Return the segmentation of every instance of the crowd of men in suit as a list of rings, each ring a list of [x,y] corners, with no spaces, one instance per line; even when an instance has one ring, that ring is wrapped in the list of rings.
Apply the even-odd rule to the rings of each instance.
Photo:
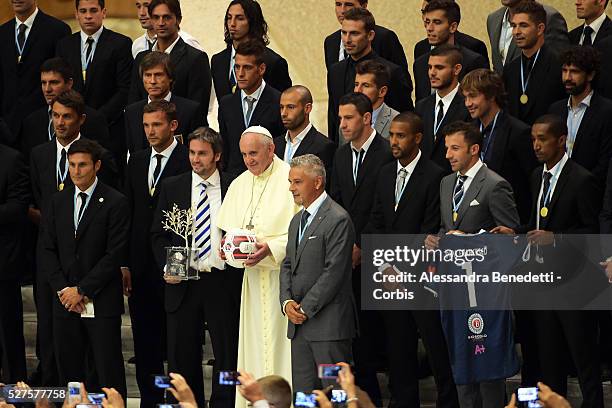
[[[291,166],[288,188],[303,208],[288,227],[287,259],[281,270],[281,308],[290,323],[294,386],[316,388],[318,379],[309,368],[333,358],[354,361],[356,381],[378,407],[383,405],[376,373],[384,366],[388,372],[393,407],[419,406],[417,341],[422,338],[436,383],[439,407],[502,406],[505,398],[504,376],[461,385],[451,369],[453,363],[437,311],[361,311],[361,239],[364,234],[431,234],[425,244],[436,247],[439,233],[491,231],[508,234],[526,232],[533,241],[546,246],[557,233],[610,233],[612,229],[612,81],[603,73],[612,68],[612,23],[605,13],[608,0],[576,0],[577,17],[585,22],[568,33],[564,17],[552,7],[530,0],[507,0],[487,18],[491,62],[484,42],[459,31],[462,10],[454,0],[424,0],[421,9],[426,38],[415,44],[411,77],[404,48],[393,30],[377,25],[366,0],[335,0],[336,15],[341,28],[324,39],[328,97],[328,136],[319,132],[310,121],[314,100],[308,87],[292,84],[287,60],[268,47],[268,29],[260,4],[252,0],[230,0],[225,16],[225,49],[209,58],[195,38],[179,28],[182,18],[179,0],[135,0],[144,35],[134,41],[105,27],[105,0],[75,0],[78,33],[37,7],[36,0],[11,1],[15,17],[0,27],[0,301],[0,379],[9,384],[27,378],[20,285],[30,269],[37,307],[37,368],[32,384],[51,386],[78,379],[115,388],[125,397],[127,393],[121,347],[122,294],[128,297],[134,342],[136,375],[143,407],[162,400],[162,390],[155,388],[150,376],[164,371],[164,363],[187,379],[200,406],[205,406],[201,362],[204,325],[210,333],[215,356],[214,373],[236,367],[242,272],[211,256],[200,281],[177,284],[164,279],[164,247],[172,245],[162,229],[160,209],[172,203],[198,207],[195,178],[210,179],[207,192],[214,218],[234,177],[248,169],[241,141],[249,133],[273,137],[273,153]],[[586,407],[603,407],[601,369],[612,363],[612,320],[609,313],[573,312],[514,313],[522,357],[522,382],[527,385],[543,380],[564,396],[570,366],[575,367]],[[328,245],[316,248],[300,245],[313,208],[330,218],[321,231]],[[233,407],[236,390],[213,383],[211,405]],[[330,256],[333,276],[301,281],[295,270],[326,268]],[[219,133],[208,127],[207,116],[213,90],[218,102]],[[317,290],[318,306],[299,304],[295,291],[307,292]],[[482,207],[460,205],[477,197]],[[299,268],[289,262],[304,258]],[[314,350],[326,341],[334,345]]]

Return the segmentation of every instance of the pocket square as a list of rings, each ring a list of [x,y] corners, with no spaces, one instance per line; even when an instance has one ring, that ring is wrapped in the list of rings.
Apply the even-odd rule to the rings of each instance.
[[[309,236],[308,238],[309,240],[318,238],[318,236]]]
[[[469,205],[470,207],[474,206],[478,206],[479,204],[479,203],[475,198]]]

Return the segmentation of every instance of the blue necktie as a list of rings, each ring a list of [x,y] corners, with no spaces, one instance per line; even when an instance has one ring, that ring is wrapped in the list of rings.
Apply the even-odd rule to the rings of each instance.
[[[207,258],[209,256],[211,249],[211,230],[210,207],[208,196],[206,192],[207,186],[203,181],[201,184],[202,188],[200,194],[200,199],[196,208],[196,225],[195,230],[196,236],[195,241],[195,245],[198,250],[197,259],[200,260]]]

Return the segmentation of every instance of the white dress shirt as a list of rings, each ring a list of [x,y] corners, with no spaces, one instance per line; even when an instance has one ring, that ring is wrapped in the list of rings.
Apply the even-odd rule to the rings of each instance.
[[[339,53],[338,57],[338,61],[343,61],[345,58],[345,48],[342,39],[340,41]]]
[[[68,145],[64,146],[56,139],[56,179],[59,177],[60,169],[59,167],[61,158],[61,151],[64,150],[66,151],[66,165],[65,169],[61,169],[61,173],[66,175],[65,176],[64,180],[57,180],[58,184],[65,181],[65,179],[69,177],[68,170],[68,156],[67,154],[70,147],[75,141],[81,138],[80,132],[75,139],[71,142]]]
[[[302,141],[311,129],[313,126],[310,122],[295,138],[292,143],[288,130],[285,137],[286,143],[284,154],[284,161],[289,163],[294,156]]]
[[[581,125],[581,123],[587,110],[590,106],[591,100],[594,93],[592,90],[576,107],[572,107],[571,100],[571,95],[568,99],[567,108],[568,106],[568,113],[566,122],[568,129],[568,134],[566,142],[566,152],[570,158],[572,155],[573,148],[575,144],[578,131]]]
[[[149,50],[147,41],[155,42],[157,38],[149,38],[146,31],[143,35],[134,40],[132,47],[132,54],[134,59],[140,52]],[[179,31],[179,35],[183,40],[187,44],[201,51],[204,51],[201,45],[196,38],[184,31]]]
[[[177,43],[181,37],[182,36],[178,35],[174,42],[163,51],[164,53],[169,54],[170,54]],[[159,50],[157,40],[152,50],[155,51],[162,51],[160,50]]]
[[[445,117],[452,102],[458,92],[459,88],[459,83],[455,88],[444,97],[440,97],[437,90],[435,94],[436,96],[434,112],[434,134],[436,134],[439,129],[440,125],[437,121],[438,114],[439,110],[439,102],[442,101],[443,105],[443,118]]]
[[[255,111],[260,98],[266,84],[265,80],[262,79],[262,83],[251,95],[247,95],[244,90],[240,90],[243,110],[243,115],[245,123],[248,128],[247,120],[248,104],[246,98],[250,96],[256,99],[253,105],[253,110],[251,116]]]
[[[170,90],[167,95],[163,98],[162,99],[168,102],[170,102],[172,96],[172,92]],[[148,96],[147,98],[148,102],[146,103],[151,103],[152,101],[150,97]]]
[[[540,189],[537,201],[537,229],[539,229],[540,221],[540,204],[543,193],[545,196],[546,192],[543,192],[543,174],[548,171],[552,174],[550,181],[550,190],[548,198],[549,203],[552,199],[556,185],[556,184],[565,165],[569,159],[569,155],[564,154],[560,161],[554,166],[549,170],[545,162],[544,165],[542,174],[542,178],[540,182]]]
[[[594,44],[595,40],[596,37],[607,16],[605,12],[603,14],[596,19],[590,24],[587,26],[589,26],[594,30],[591,34],[591,43]],[[587,24],[583,25],[583,31],[580,38],[580,45],[582,45],[584,40],[584,28],[588,25],[585,25]]]
[[[157,186],[158,182],[169,159],[171,155],[178,143],[174,137],[171,145],[163,151],[158,153],[155,149],[151,148],[151,153],[150,160],[148,176],[148,184],[150,189]],[[161,154],[162,155],[160,171],[156,181],[152,178],[157,164],[157,160],[156,155]]]
[[[98,183],[98,178],[96,177],[93,184],[86,190],[82,191],[75,185],[74,200],[74,215],[73,213],[74,221],[74,229],[76,234],[79,224],[82,219],[89,204],[91,200],[92,195]],[[81,218],[79,219],[80,208],[82,204],[82,200],[79,194],[83,192],[87,194],[87,199],[85,203],[85,207],[81,213]]]
[[[196,261],[192,259],[191,265],[197,270],[201,272],[210,272],[212,267],[221,270],[225,270],[225,262],[221,260],[218,254],[222,237],[222,232],[217,226],[217,218],[222,201],[221,188],[221,181],[219,172],[217,169],[209,178],[205,180],[192,171],[191,202],[192,208],[195,214],[200,197],[201,189],[202,191],[201,183],[203,182],[207,184],[206,192],[210,208],[210,219],[211,225],[210,238],[211,250],[206,258]],[[195,224],[194,222],[192,237],[192,248],[196,248],[195,239]],[[193,251],[193,256],[197,255],[197,251]]]
[[[18,44],[17,39],[17,37],[19,33],[19,28],[21,24],[25,24],[26,28],[25,33],[25,37],[24,48],[33,25],[35,19],[39,11],[40,10],[36,7],[34,12],[24,21],[23,22],[16,17],[15,18],[16,25],[15,26],[15,44]]]
[[[81,58],[82,70],[86,70],[89,64],[93,59],[95,54],[98,42],[104,28],[102,25],[94,34],[90,36],[83,32],[83,31],[80,32],[81,42]],[[92,47],[88,61],[86,58],[87,52],[87,40],[89,37],[93,38],[94,42],[93,41]]]
[[[397,159],[397,164],[396,181],[399,176],[400,171],[403,169],[407,172],[407,175],[404,181],[402,192],[399,198],[401,199],[401,195],[402,197],[405,189],[405,187],[408,183],[412,173],[413,173],[419,160],[421,157],[421,153],[420,148],[415,158],[407,165],[405,167],[401,165],[400,161],[398,160]]]
[[[498,46],[500,54],[501,54],[502,62],[505,66],[506,59],[508,52],[512,39],[512,28],[509,21],[510,17],[510,13],[509,8],[506,8],[502,21],[500,36],[500,38]]]
[[[467,178],[464,182],[463,189],[464,193],[463,197],[465,197],[465,192],[466,194],[475,176],[482,167],[485,164],[479,159],[474,166],[467,171],[464,175],[468,177]],[[458,181],[460,175],[461,175],[458,171],[457,174],[457,180],[455,184],[455,186]]]

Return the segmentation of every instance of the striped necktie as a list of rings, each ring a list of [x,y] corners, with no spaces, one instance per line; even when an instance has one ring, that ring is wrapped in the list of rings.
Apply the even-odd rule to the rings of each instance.
[[[210,209],[210,205],[206,191],[207,187],[205,182],[201,182],[200,198],[196,208],[195,246],[198,251],[196,259],[201,260],[205,259],[210,255],[211,247],[211,228]]]

